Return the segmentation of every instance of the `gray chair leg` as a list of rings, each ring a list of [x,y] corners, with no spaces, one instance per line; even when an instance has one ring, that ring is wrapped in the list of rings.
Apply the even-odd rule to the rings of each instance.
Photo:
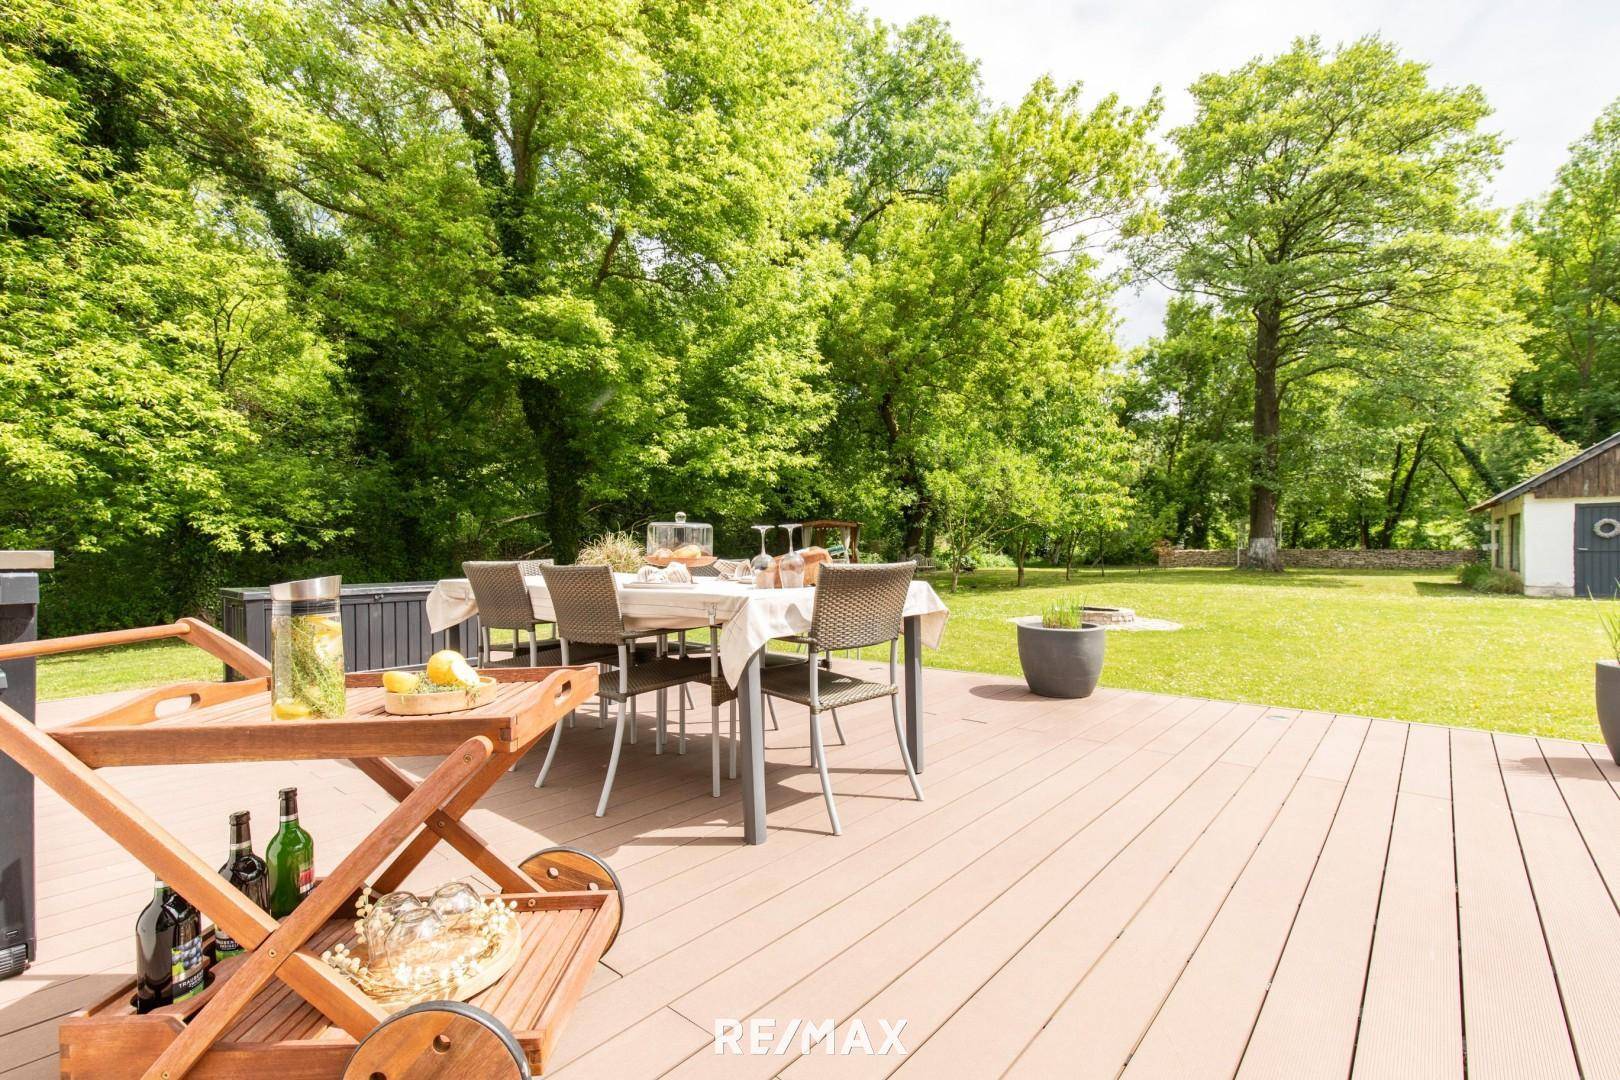
[[[890,695],[893,718],[897,740],[906,772],[916,799],[922,801],[923,795],[919,781],[914,769],[912,759],[906,741],[902,723],[898,693]]]
[[[720,723],[718,706],[711,703],[711,755],[712,795],[716,798],[721,796]]]
[[[633,696],[629,698],[628,708],[629,710],[629,741],[631,745],[636,745],[637,741],[637,698]]]
[[[738,773],[738,751],[739,743],[738,720],[738,709],[737,704],[734,700],[729,707],[730,747],[729,770],[729,778],[733,780],[737,779]]]
[[[688,701],[683,692],[683,696],[678,703],[678,755],[685,755],[687,748],[686,718]],[[682,690],[686,691],[687,687],[683,685]]]
[[[533,785],[537,789],[543,786],[551,768],[559,746],[563,728],[559,725],[554,728],[554,734],[545,759]]]
[[[847,740],[842,730],[836,709],[830,710],[836,733],[838,737],[840,745],[847,745]]]
[[[817,764],[823,794],[834,835],[841,835],[841,826],[837,813],[833,795],[821,737],[820,714],[812,711],[810,719],[812,752]]]
[[[625,710],[625,702],[622,700],[617,703],[617,716],[609,765],[595,816],[604,817],[621,752],[626,719]],[[634,727],[632,722],[632,732]]]
[[[661,689],[657,693],[655,709],[655,754],[659,755],[663,753],[666,733],[667,719],[667,696],[666,691]]]
[[[607,713],[607,703],[605,698],[598,695],[599,708],[598,711],[598,729],[602,728],[605,724]],[[607,671],[599,665],[599,682],[607,676]]]
[[[765,699],[767,710],[771,725],[772,730],[780,730],[780,726],[778,722],[774,705],[774,700],[767,695]]]
[[[535,628],[531,627],[529,633],[529,651],[530,667],[537,667],[537,633]]]

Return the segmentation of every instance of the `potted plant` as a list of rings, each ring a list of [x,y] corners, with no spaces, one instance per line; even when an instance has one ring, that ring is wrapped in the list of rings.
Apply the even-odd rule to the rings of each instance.
[[[1599,620],[1609,641],[1611,657],[1597,660],[1595,667],[1595,700],[1600,728],[1605,742],[1615,763],[1620,765],[1620,613],[1608,605],[1600,609]]]
[[[1104,663],[1106,632],[1102,626],[1085,622],[1083,602],[1078,601],[1057,601],[1047,606],[1041,615],[1016,618],[1020,662],[1029,690],[1038,695],[1059,698],[1081,698],[1089,696],[1097,685]]]

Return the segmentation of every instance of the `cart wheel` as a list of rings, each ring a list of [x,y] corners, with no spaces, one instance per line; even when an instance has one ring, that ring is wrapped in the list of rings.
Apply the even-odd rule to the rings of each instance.
[[[455,1001],[431,1001],[414,1005],[388,1018],[359,1043],[343,1074],[343,1080],[431,1080],[451,1076],[495,1080],[532,1080],[524,1051],[508,1029],[496,1017],[478,1007]]]
[[[519,864],[521,870],[532,879],[545,891],[596,891],[610,889],[617,893],[620,902],[619,917],[610,936],[607,949],[611,949],[623,920],[624,902],[624,891],[617,876],[608,864],[588,853],[569,847],[559,846],[544,849],[530,856]]]

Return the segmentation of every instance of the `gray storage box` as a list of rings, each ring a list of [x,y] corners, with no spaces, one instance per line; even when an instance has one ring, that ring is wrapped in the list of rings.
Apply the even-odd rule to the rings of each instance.
[[[34,847],[35,826],[33,776],[5,754],[0,754],[0,871],[0,979],[21,973],[33,960],[36,949]],[[49,552],[0,552],[0,644],[36,640],[39,585],[37,569],[50,569]],[[36,660],[30,658],[0,663],[0,700],[31,722],[35,716],[36,686]]]
[[[340,592],[345,664],[348,671],[368,671],[422,666],[435,651],[449,647],[468,655],[476,655],[479,627],[477,616],[437,634],[429,631],[424,604],[436,581],[406,583],[345,585]],[[269,657],[269,588],[234,588],[222,590],[222,630],[261,655]]]

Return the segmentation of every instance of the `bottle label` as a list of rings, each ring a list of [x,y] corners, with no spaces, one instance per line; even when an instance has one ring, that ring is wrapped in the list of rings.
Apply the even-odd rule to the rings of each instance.
[[[299,867],[297,880],[300,897],[312,891],[314,880],[314,872],[312,862],[304,862]]]
[[[216,958],[222,960],[239,954],[245,951],[236,941],[216,925],[215,948]]]
[[[173,990],[173,1001],[178,1002],[194,996],[202,990],[205,982],[201,937],[193,937],[171,948],[171,983]]]

